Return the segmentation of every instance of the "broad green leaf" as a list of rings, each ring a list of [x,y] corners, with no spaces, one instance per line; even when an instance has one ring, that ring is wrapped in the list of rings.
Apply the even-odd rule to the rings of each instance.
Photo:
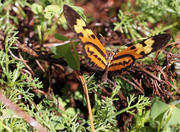
[[[51,52],[55,54],[56,57],[65,57],[65,55],[69,47],[69,44],[65,44],[67,45],[55,46],[51,47]]]
[[[56,33],[55,35],[54,35],[56,39],[64,41],[70,40],[68,38],[62,35]]]
[[[55,55],[57,57],[63,57],[66,62],[72,69],[76,70],[80,70],[80,63],[79,59],[78,54],[75,48],[75,44],[73,44],[74,49],[73,47],[74,52],[72,52],[72,51],[69,44],[65,44],[67,45],[55,46],[57,47],[52,47],[51,50]]]
[[[77,50],[76,49],[76,45],[80,42],[76,42],[71,46],[73,47],[75,62],[76,60],[77,70],[80,70],[80,62]]]
[[[157,101],[153,103],[151,110],[150,117],[153,119],[157,118],[157,117],[169,109],[168,105],[160,101]]]
[[[176,105],[176,108],[177,106],[178,108],[177,104],[178,106],[180,104],[180,100],[176,100],[170,103],[171,104]]]
[[[69,47],[66,53],[64,58],[65,60],[71,68],[75,70],[79,70],[80,68],[80,62],[77,61],[77,57],[79,56],[77,56],[74,54],[73,54],[71,49]]]
[[[180,118],[179,117],[180,113],[180,109],[179,109],[174,105],[169,105],[172,112],[171,113],[171,117],[167,124],[170,128],[171,125],[175,125],[174,126],[178,124],[178,122],[180,126]]]

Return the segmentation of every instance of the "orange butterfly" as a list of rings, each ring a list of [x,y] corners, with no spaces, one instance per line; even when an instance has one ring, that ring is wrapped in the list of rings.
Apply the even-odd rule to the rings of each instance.
[[[165,46],[169,41],[171,37],[169,34],[162,34],[151,37],[129,47],[119,52],[115,53],[114,52],[108,53],[105,49],[105,48],[100,41],[92,31],[92,30],[87,27],[85,22],[84,21],[77,12],[70,7],[66,5],[65,4],[63,8],[65,17],[69,26],[78,36],[82,42],[83,46],[83,51],[85,55],[85,58],[89,60],[89,62],[94,65],[93,66],[89,68],[94,69],[103,72],[107,71],[107,73],[121,71],[130,66],[134,63],[136,59],[142,58],[150,54],[151,53],[156,51]]]

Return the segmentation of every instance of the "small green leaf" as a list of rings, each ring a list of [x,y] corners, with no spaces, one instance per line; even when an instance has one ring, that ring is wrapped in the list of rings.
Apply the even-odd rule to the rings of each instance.
[[[60,12],[61,10],[59,6],[55,5],[50,5],[46,7],[45,10],[45,15],[44,13],[45,18],[50,19],[53,17],[54,17],[55,14],[60,14]]]
[[[155,101],[157,102],[154,102],[152,106],[150,115],[152,119],[155,119],[156,118],[163,113],[168,110],[169,106],[168,108],[168,105],[160,101]]]
[[[179,117],[180,113],[180,109],[176,108],[174,105],[170,105],[173,107],[171,107],[172,111],[171,117],[167,124],[170,128],[171,125],[178,125],[176,124],[180,123],[180,118]]]
[[[54,36],[56,39],[64,41],[70,40],[68,38],[62,35],[56,33]]]
[[[9,109],[6,109],[1,111],[3,114],[3,116],[10,117],[14,115],[15,114],[14,111],[13,111]]]
[[[80,62],[77,50],[76,49],[76,45],[80,42],[75,42],[74,44],[73,42],[72,48],[73,46],[74,56],[76,62],[77,68],[77,70],[80,70]]]
[[[34,3],[31,8],[33,12],[33,13],[37,14],[42,13],[43,9],[41,5]]]
[[[42,26],[41,25],[37,25],[38,36],[40,41],[42,41]]]
[[[66,45],[56,46],[51,47],[51,52],[55,54],[56,57],[65,57],[65,55],[69,47],[69,46],[67,43]]]
[[[68,108],[67,107],[66,112],[72,115],[76,115],[76,112],[74,108]]]
[[[69,44],[53,47],[52,46],[51,50],[55,55],[57,57],[63,57],[64,59],[71,68],[75,70],[80,70],[80,63],[79,59],[78,54],[75,48],[75,44],[76,43],[72,44],[74,48],[73,49],[74,50],[72,53],[72,48],[71,50],[70,46]]]
[[[74,54],[73,54],[71,49],[69,47],[65,55],[65,59],[64,57],[65,60],[71,68],[75,70],[79,70],[80,68],[80,62],[77,61],[77,57],[79,56],[77,56]]]

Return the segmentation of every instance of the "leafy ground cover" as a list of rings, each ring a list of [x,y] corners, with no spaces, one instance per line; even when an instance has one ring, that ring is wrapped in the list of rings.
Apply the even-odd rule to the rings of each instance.
[[[52,132],[61,131],[81,131],[92,131],[92,123],[89,119],[89,115],[86,101],[82,86],[87,85],[91,105],[95,131],[168,131],[180,131],[180,120],[179,116],[180,112],[179,102],[180,94],[180,54],[180,46],[179,42],[180,34],[179,30],[180,2],[177,0],[168,1],[160,0],[147,1],[141,0],[120,1],[112,0],[102,1],[104,0],[92,1],[52,0],[32,1],[16,0],[0,1],[0,87],[0,131],[48,131]],[[120,49],[140,41],[150,36],[165,32],[171,34],[172,38],[168,45],[159,52],[150,54],[147,58],[136,61],[134,65],[119,75],[110,78],[113,82],[117,82],[115,87],[112,83],[100,83],[101,75],[87,69],[81,50],[81,45],[75,34],[68,28],[63,12],[63,4],[71,6],[85,19],[89,26],[103,43],[107,50]],[[79,81],[79,74],[83,75],[85,82]]]

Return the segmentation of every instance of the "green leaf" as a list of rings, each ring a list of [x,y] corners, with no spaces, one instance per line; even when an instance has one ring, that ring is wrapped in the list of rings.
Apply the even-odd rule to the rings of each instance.
[[[3,124],[4,123],[0,122],[0,131],[3,131]]]
[[[75,70],[79,70],[80,68],[80,62],[76,61],[79,60],[77,58],[79,57],[75,55],[77,54],[73,54],[71,49],[69,47],[65,55],[65,59],[64,57],[65,60],[71,68]]]
[[[4,109],[0,111],[3,113],[2,117],[5,116],[8,118],[13,116],[14,114],[15,116],[15,112],[9,109]],[[19,117],[17,116],[17,118],[21,118]]]
[[[74,57],[76,62],[77,68],[77,70],[80,70],[80,62],[78,53],[76,49],[76,45],[80,42],[75,42],[74,44],[73,42],[72,49],[73,47]]]
[[[54,17],[55,14],[60,14],[60,12],[61,10],[59,6],[55,5],[50,5],[46,7],[45,10],[45,15],[44,13],[45,18],[50,19],[53,17]]]
[[[51,47],[51,52],[55,54],[56,57],[65,57],[65,55],[69,47],[69,46],[67,43],[66,45],[56,46]]]
[[[172,110],[171,118],[170,119],[167,124],[170,128],[171,125],[178,125],[176,124],[180,123],[180,117],[179,119],[180,112],[180,108],[179,110],[176,106],[175,108],[175,105],[169,105],[171,110]]]
[[[166,111],[167,111],[169,107],[168,106],[168,105],[160,101],[157,101],[153,103],[151,110],[150,117],[153,119],[157,118],[157,117]]]
[[[43,9],[41,5],[34,3],[31,8],[33,12],[33,13],[37,14],[42,13]]]
[[[176,108],[177,106],[178,108],[177,104],[178,106],[180,104],[180,100],[176,100],[170,103],[171,104],[176,105]]]
[[[62,35],[56,33],[54,36],[56,39],[64,41],[70,40],[68,38]]]
[[[59,46],[53,47],[52,46],[51,50],[55,55],[57,57],[63,57],[64,59],[71,68],[75,70],[80,70],[80,63],[79,59],[78,54],[75,48],[75,43],[71,45],[73,45],[73,51],[72,53],[72,49],[71,49],[69,44]]]
[[[76,6],[71,6],[83,19],[83,20],[87,21],[86,17],[83,12],[84,12],[84,9],[80,7]]]

